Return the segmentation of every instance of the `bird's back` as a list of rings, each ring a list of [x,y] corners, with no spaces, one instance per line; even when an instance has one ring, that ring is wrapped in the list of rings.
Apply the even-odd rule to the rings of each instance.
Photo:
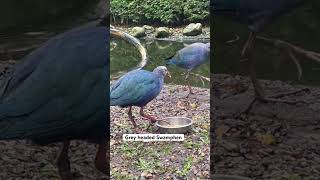
[[[16,66],[14,71],[2,84],[0,91],[0,139],[17,139],[30,138],[45,143],[61,140],[61,138],[79,139],[86,138],[95,138],[103,136],[108,124],[106,119],[108,103],[107,88],[108,90],[108,57],[107,53],[108,47],[107,39],[109,35],[109,30],[105,27],[98,27],[94,24],[90,24],[70,31],[57,36],[51,39],[42,46],[24,58],[22,63]],[[95,128],[95,134],[90,134],[92,128]]]
[[[163,79],[159,78],[155,73],[144,70],[133,70],[122,77],[116,82],[112,86],[110,90],[110,106],[119,106],[123,107],[132,106],[144,106],[153,99],[159,94],[162,88],[163,84]]]
[[[213,8],[213,15],[221,15],[229,17],[237,21],[248,24],[250,29],[253,31],[260,31],[263,27],[269,23],[275,18],[281,15],[286,13],[303,2],[305,2],[308,0],[279,0],[275,1],[267,0],[215,0],[211,1]]]

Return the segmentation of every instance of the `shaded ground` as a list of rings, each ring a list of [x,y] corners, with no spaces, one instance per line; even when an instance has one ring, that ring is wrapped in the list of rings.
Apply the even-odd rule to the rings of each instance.
[[[18,141],[0,141],[0,164],[1,168],[0,173],[0,179],[10,179],[14,180],[27,179],[41,180],[46,179],[59,179],[58,171],[55,165],[55,158],[58,152],[58,144],[42,147],[34,145],[23,140]],[[83,180],[107,180],[107,177],[94,168],[94,161],[96,150],[95,146],[91,144],[81,141],[74,141],[71,143],[71,147],[69,154],[72,171],[76,179]]]
[[[143,179],[147,178],[154,179],[196,179],[196,177],[202,179],[209,179],[209,126],[209,111],[210,107],[209,102],[209,89],[194,88],[197,95],[192,95],[188,98],[184,98],[186,92],[182,86],[169,85],[164,87],[160,95],[154,100],[148,104],[144,112],[154,115],[159,118],[171,116],[185,116],[193,119],[194,123],[192,133],[186,134],[184,142],[124,142],[121,135],[127,133],[132,133],[132,125],[127,116],[127,108],[121,109],[117,107],[111,107],[111,169],[112,179],[132,179],[136,178]],[[136,121],[140,128],[149,133],[157,133],[154,126],[148,132],[146,128],[149,123],[138,115],[139,109],[135,107],[133,111]]]
[[[211,134],[214,140],[212,156],[215,158],[211,163],[215,173],[224,174],[240,175],[250,177],[254,179],[295,180],[305,179],[312,180],[317,180],[320,176],[320,114],[320,88],[296,85],[292,85],[278,81],[262,81],[268,95],[274,95],[280,93],[285,93],[307,88],[302,92],[280,98],[284,100],[299,101],[305,101],[300,103],[290,105],[282,103],[256,103],[248,115],[241,115],[238,117],[239,112],[243,111],[253,97],[253,90],[249,79],[238,76],[234,77],[227,75],[213,75],[212,77],[214,90],[211,99],[214,132]]]

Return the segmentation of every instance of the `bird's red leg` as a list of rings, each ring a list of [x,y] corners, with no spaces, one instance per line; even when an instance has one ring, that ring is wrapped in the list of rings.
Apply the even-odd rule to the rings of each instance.
[[[258,100],[264,102],[279,102],[293,104],[298,103],[295,101],[289,101],[281,100],[273,98],[266,98],[263,90],[261,85],[258,80],[256,76],[256,72],[255,67],[252,56],[252,53],[255,46],[256,37],[256,33],[255,32],[251,32],[247,41],[242,51],[242,56],[246,57],[248,59],[249,65],[249,72],[251,80],[252,81],[255,93],[255,97],[245,110],[243,113],[248,113],[251,109],[252,108],[255,101]]]
[[[191,88],[190,83],[188,85],[189,92],[188,96],[190,94],[194,94],[194,93]]]
[[[136,127],[137,129],[137,126],[134,120],[134,118],[132,114],[132,106],[130,106],[129,109],[128,114],[129,118],[132,123],[135,129]]]
[[[60,152],[58,156],[56,161],[59,172],[60,175],[62,180],[73,180],[73,177],[71,173],[70,163],[69,160],[68,153],[70,142],[69,140],[65,141],[64,140],[62,147],[60,148]]]
[[[141,107],[140,110],[140,114],[141,116],[146,118],[152,122],[153,123],[157,121],[156,118],[153,117],[144,113],[143,111],[143,107]]]
[[[106,141],[102,141],[99,145],[98,150],[96,154],[95,161],[95,167],[101,172],[105,174],[109,173],[107,172],[108,168],[107,159],[107,145]]]
[[[133,124],[134,128],[134,132],[139,134],[142,133],[143,133],[138,127],[134,120],[134,116],[132,114],[132,106],[129,107],[128,115],[130,120]]]
[[[188,86],[189,92],[187,96],[188,98],[190,94],[194,94],[194,93],[191,88],[190,81],[188,81],[190,73],[188,70],[186,77],[185,76],[185,80],[188,82]]]
[[[242,51],[242,56],[247,57],[249,62],[249,71],[250,77],[254,87],[256,97],[259,99],[264,99],[265,95],[261,85],[258,80],[256,76],[256,72],[255,67],[252,56],[253,49],[254,51],[256,37],[256,33],[252,32],[251,32],[247,41]]]

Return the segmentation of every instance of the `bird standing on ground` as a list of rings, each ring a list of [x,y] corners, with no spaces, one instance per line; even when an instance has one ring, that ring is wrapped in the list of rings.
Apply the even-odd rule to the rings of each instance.
[[[140,115],[146,118],[152,122],[158,121],[157,119],[151,116],[144,113],[143,110],[146,105],[152,100],[159,95],[163,87],[164,81],[165,76],[171,77],[170,73],[165,66],[160,66],[156,68],[151,72],[144,70],[139,69],[133,70],[129,72],[124,75],[118,80],[113,84],[110,90],[110,105],[112,106],[129,107],[128,115],[130,120],[133,124],[134,128],[138,128],[134,120],[132,113],[132,106],[136,106],[140,107]]]
[[[107,133],[109,130],[109,117],[107,117],[109,109],[108,83],[109,71],[109,28],[104,24],[91,23],[51,38],[39,48],[23,58],[22,63],[18,64],[12,74],[0,83],[0,140],[19,139],[32,139],[36,144],[43,145],[58,142],[64,142],[57,159],[57,164],[61,178],[65,180],[73,179],[70,169],[70,165],[68,155],[70,140],[87,140],[99,144],[98,150],[96,155],[95,164],[97,169],[106,174],[108,173],[107,152]],[[142,45],[133,37],[111,28],[111,36],[122,38],[128,41],[138,47],[143,58],[146,58],[146,52]]]
[[[201,43],[194,43],[192,44],[187,46],[180,50],[173,56],[167,59],[168,60],[167,65],[174,65],[176,66],[187,70],[187,74],[185,79],[188,80],[191,71],[202,64],[210,60],[210,43],[205,43],[207,44]],[[190,82],[188,81],[189,94],[194,94],[191,88]]]
[[[269,24],[275,19],[280,16],[285,14],[296,7],[302,4],[302,2],[306,2],[306,0],[279,0],[275,1],[265,0],[215,0],[211,1],[213,8],[212,16],[221,15],[230,18],[235,21],[242,23],[247,24],[250,31],[249,37],[243,48],[242,52],[242,56],[248,59],[249,65],[249,69],[250,77],[252,81],[254,88],[255,92],[255,96],[257,100],[268,101],[274,101],[285,102],[277,99],[266,98],[265,94],[258,80],[257,80],[255,68],[253,61],[252,54],[254,50],[257,33],[261,31]]]

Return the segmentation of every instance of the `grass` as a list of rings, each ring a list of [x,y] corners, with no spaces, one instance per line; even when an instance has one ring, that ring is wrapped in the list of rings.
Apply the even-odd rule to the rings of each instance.
[[[164,145],[164,146],[162,150],[163,155],[167,155],[167,156],[171,154],[172,150],[172,146],[169,145],[171,144],[168,144]]]
[[[193,157],[192,156],[188,156],[185,160],[182,170],[177,170],[176,172],[179,176],[183,177],[187,176],[189,172],[191,169],[193,161]]]
[[[147,173],[151,173],[155,171],[156,170],[161,167],[161,162],[159,160],[155,159],[152,158],[151,160],[150,158],[146,159],[140,158],[137,164],[137,168],[143,172]]]
[[[113,179],[120,180],[120,179],[123,180],[130,180],[135,179],[134,176],[130,175],[131,174],[121,172],[120,174],[120,172],[111,170],[111,176]]]

